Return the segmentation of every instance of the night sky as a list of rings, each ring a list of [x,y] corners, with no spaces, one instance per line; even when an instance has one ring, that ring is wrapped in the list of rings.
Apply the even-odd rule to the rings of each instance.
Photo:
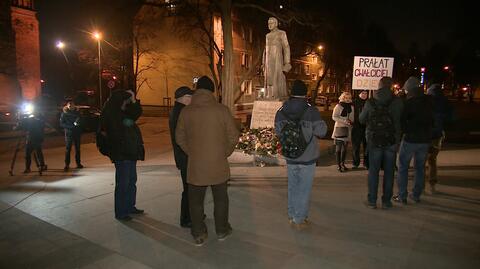
[[[363,19],[367,24],[371,22],[383,27],[397,49],[403,53],[407,53],[410,46],[413,42],[418,43],[420,51],[425,51],[432,45],[439,42],[448,43],[452,37],[454,29],[468,25],[469,20],[473,21],[473,16],[464,15],[468,7],[461,1],[412,1],[408,0],[396,1],[381,1],[380,0],[355,2],[358,12],[362,14]],[[95,46],[95,42],[86,34],[81,31],[90,30],[98,27],[106,32],[105,38],[108,39],[108,26],[109,18],[114,15],[122,1],[109,1],[89,0],[75,1],[53,0],[37,0],[36,5],[40,22],[42,57],[42,69],[44,78],[58,74],[58,70],[62,68],[63,57],[55,47],[55,42],[60,39],[65,40],[70,49],[77,49],[83,46]]]

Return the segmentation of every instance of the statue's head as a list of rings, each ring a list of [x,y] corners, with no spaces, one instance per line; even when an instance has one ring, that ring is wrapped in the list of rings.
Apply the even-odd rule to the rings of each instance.
[[[278,28],[278,20],[274,17],[270,17],[268,20],[268,27],[270,31],[275,29]]]

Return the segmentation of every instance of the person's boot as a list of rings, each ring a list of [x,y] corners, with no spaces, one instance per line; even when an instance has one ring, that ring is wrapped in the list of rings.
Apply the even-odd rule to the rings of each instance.
[[[344,171],[346,171],[349,169],[345,166],[346,152],[347,151],[342,151],[341,154],[341,166],[342,166]]]
[[[344,172],[344,169],[342,165],[341,164],[341,154],[338,150],[336,153],[336,157],[337,165],[338,166],[337,169],[339,172]]]

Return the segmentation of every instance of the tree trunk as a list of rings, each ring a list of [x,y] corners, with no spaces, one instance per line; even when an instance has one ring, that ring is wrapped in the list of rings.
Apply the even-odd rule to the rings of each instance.
[[[220,2],[221,13],[222,19],[222,23],[224,46],[224,66],[222,69],[222,103],[229,107],[233,114],[234,110],[234,60],[232,26],[232,18],[231,14],[232,10],[232,0],[224,0]]]

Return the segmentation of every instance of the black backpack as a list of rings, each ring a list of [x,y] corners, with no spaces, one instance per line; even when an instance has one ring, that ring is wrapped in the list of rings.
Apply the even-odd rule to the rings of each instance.
[[[295,159],[299,157],[303,154],[313,137],[313,135],[307,143],[303,133],[301,122],[301,120],[308,109],[308,107],[303,111],[299,118],[294,119],[290,118],[287,114],[283,112],[283,106],[279,111],[283,116],[287,118],[287,122],[286,123],[281,130],[281,134],[279,140],[281,147],[281,153],[285,158]]]
[[[390,146],[395,143],[395,128],[393,120],[389,110],[390,105],[391,101],[384,105],[380,105],[376,103],[374,99],[370,99],[369,101],[373,109],[369,114],[367,123],[368,135],[368,142],[377,147],[382,148]]]

